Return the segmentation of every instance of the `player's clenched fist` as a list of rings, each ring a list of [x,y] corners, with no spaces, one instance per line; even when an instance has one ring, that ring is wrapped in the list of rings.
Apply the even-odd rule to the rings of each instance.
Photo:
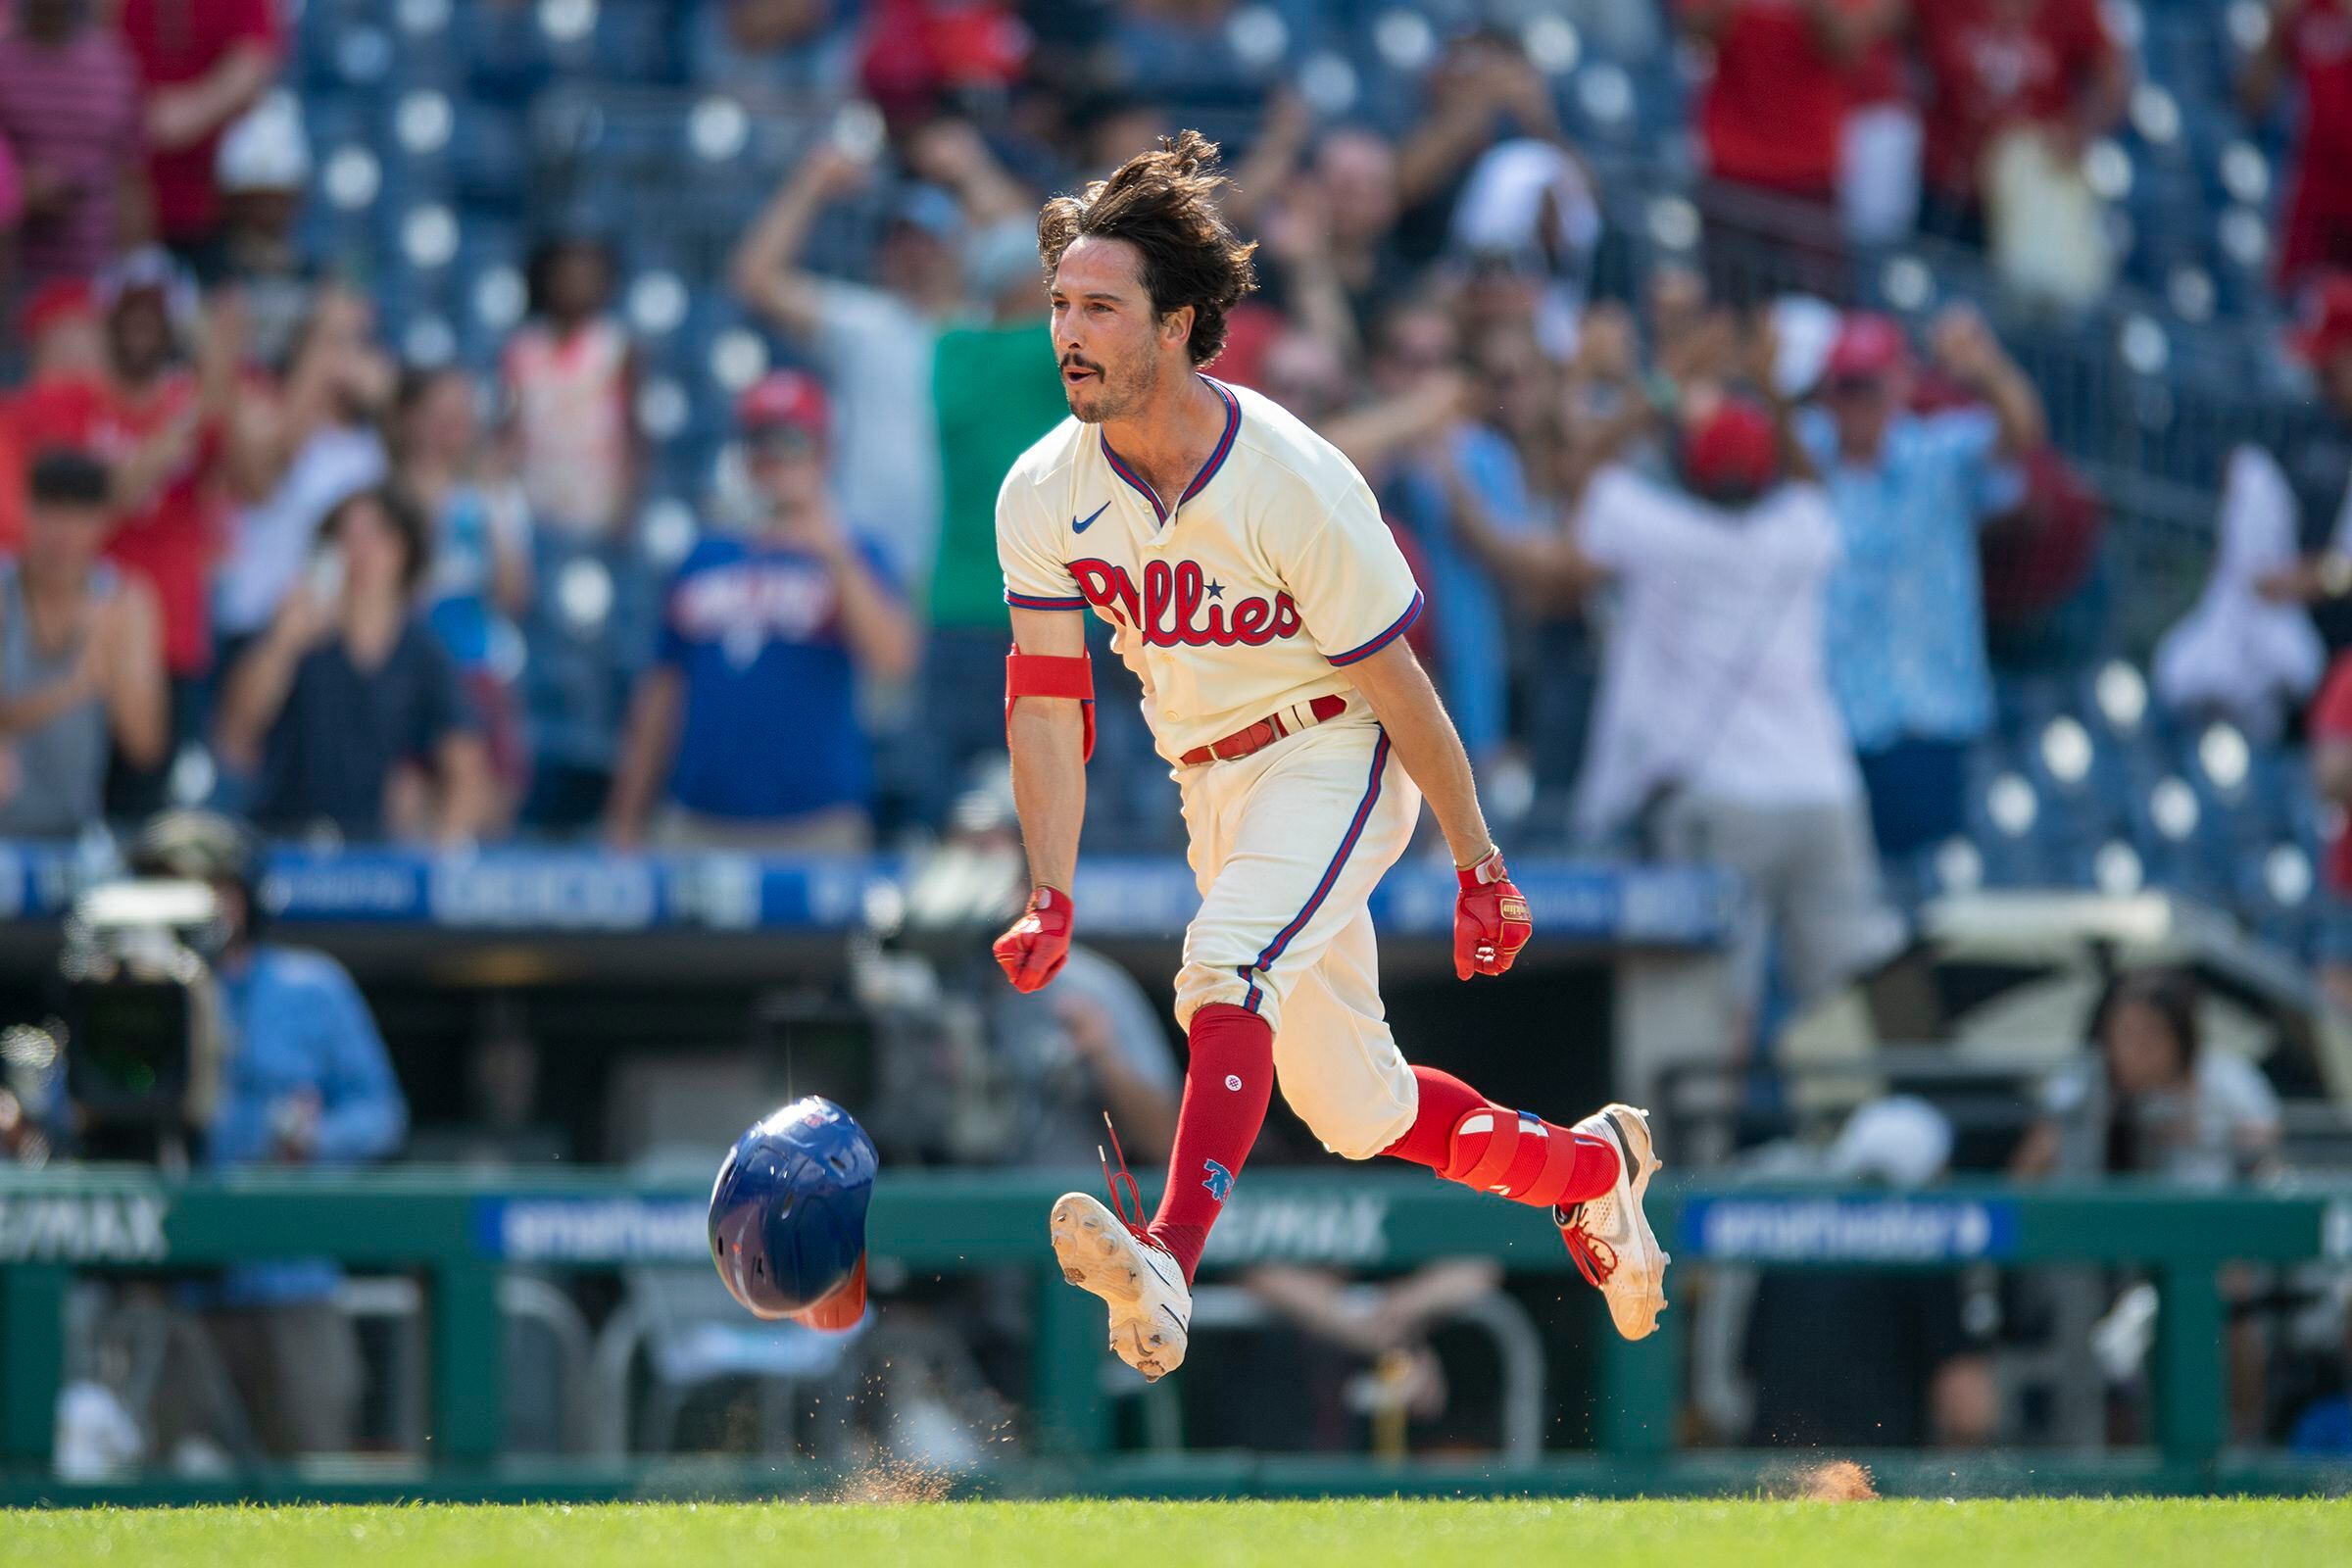
[[[1492,850],[1482,861],[1457,871],[1459,881],[1454,927],[1454,956],[1457,978],[1467,980],[1475,973],[1498,975],[1507,970],[1532,934],[1532,923],[1526,899],[1508,877],[1499,850]]]
[[[1028,994],[1042,988],[1056,975],[1067,958],[1075,910],[1070,896],[1049,886],[1037,887],[1024,912],[993,945],[993,954],[1015,989]]]

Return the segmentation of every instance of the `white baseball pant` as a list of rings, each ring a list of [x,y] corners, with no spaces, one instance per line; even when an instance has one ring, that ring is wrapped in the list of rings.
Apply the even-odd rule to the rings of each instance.
[[[1241,759],[1177,769],[1193,867],[1203,903],[1187,931],[1174,1006],[1180,1026],[1208,1004],[1232,1004],[1258,1012],[1273,1026],[1277,1081],[1284,1099],[1327,1148],[1348,1158],[1370,1158],[1409,1129],[1417,1111],[1417,1085],[1385,1021],[1369,895],[1409,844],[1422,797],[1357,697],[1354,710]]]

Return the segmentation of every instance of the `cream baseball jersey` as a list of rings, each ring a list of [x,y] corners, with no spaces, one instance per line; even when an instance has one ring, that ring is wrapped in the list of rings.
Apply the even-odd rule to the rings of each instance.
[[[1422,596],[1362,477],[1339,451],[1261,394],[1202,377],[1226,405],[1225,431],[1200,471],[1170,510],[1111,448],[1102,428],[1068,418],[1015,462],[1001,489],[996,519],[1007,604],[1027,610],[1093,611],[1115,628],[1112,646],[1143,685],[1145,712],[1160,755],[1172,761],[1287,707],[1353,689],[1347,668],[1401,635],[1421,612]]]

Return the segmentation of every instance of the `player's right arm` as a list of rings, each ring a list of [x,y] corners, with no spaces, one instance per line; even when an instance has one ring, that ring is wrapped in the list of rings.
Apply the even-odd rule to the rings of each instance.
[[[1058,545],[1059,520],[1044,509],[1039,486],[1024,460],[1006,476],[998,500],[997,537],[1014,641],[1006,665],[1005,724],[1015,805],[1024,838],[1033,890],[1027,908],[992,949],[1015,989],[1030,993],[1049,983],[1066,958],[1075,915],[1070,894],[1085,805],[1084,767],[1092,744],[1092,686],[1085,640],[1086,603]]]
[[[1033,887],[1053,888],[1066,895],[1071,888],[1085,807],[1084,727],[1081,702],[1070,698],[1023,697],[1012,704],[1006,719],[1014,797],[1023,834]],[[1015,608],[1010,611],[1015,646],[1024,655],[1081,659],[1086,655],[1084,614]]]

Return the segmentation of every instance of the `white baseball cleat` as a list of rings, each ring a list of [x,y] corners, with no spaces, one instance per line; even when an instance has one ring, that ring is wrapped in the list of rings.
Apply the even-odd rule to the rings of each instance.
[[[1665,1309],[1664,1275],[1670,1256],[1662,1250],[1644,1212],[1643,1201],[1649,1181],[1661,1165],[1654,1152],[1644,1110],[1613,1102],[1575,1124],[1574,1132],[1607,1141],[1619,1154],[1620,1172],[1610,1192],[1571,1207],[1555,1207],[1553,1215],[1581,1274],[1603,1292],[1616,1329],[1626,1340],[1641,1340],[1655,1331],[1659,1314]]]
[[[1109,1348],[1149,1380],[1156,1380],[1181,1366],[1188,1347],[1192,1298],[1179,1264],[1165,1249],[1138,1234],[1108,1207],[1086,1194],[1069,1193],[1054,1202],[1049,1223],[1052,1242],[1066,1280],[1105,1300],[1109,1309]]]

